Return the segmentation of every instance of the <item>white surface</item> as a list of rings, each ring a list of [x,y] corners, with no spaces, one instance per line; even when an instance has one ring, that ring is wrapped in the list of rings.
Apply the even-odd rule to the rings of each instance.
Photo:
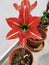
[[[13,7],[13,3],[17,2],[18,4],[20,4],[21,0],[0,0],[0,61],[16,43],[15,42],[18,42],[18,40],[6,40],[6,34],[7,34],[7,32],[9,32],[10,28],[7,23],[7,24],[5,19],[9,17],[18,17],[18,14],[19,14],[18,11],[15,10],[15,8]],[[47,4],[48,0],[43,0],[41,1],[41,0],[38,0],[38,6],[31,12],[32,15],[38,15],[38,16],[41,16],[42,15],[43,10],[45,10],[46,7],[46,4]],[[31,3],[34,2],[35,0],[30,0]],[[14,44],[13,44],[14,43]]]
[[[49,53],[45,53],[47,54],[41,56],[39,60],[39,64],[42,65],[49,65]]]
[[[4,39],[2,43],[1,44],[3,45],[0,45],[0,62],[8,52],[15,46],[18,41],[18,40],[17,38],[15,43],[15,41],[4,41]]]

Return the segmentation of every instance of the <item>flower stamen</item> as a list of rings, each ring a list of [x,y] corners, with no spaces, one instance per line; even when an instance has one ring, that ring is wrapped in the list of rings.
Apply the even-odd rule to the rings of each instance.
[[[20,27],[23,31],[27,31],[28,27],[27,25],[21,25]]]

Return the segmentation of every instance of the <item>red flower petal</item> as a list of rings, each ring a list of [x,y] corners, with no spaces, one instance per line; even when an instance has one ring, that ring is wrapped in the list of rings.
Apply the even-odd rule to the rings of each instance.
[[[37,5],[37,1],[35,1],[30,7],[30,11],[34,9]]]
[[[30,4],[29,0],[23,0],[22,3],[24,3],[24,4],[27,8],[29,12],[30,10]]]
[[[19,29],[13,29],[7,34],[6,38],[9,39],[14,39],[18,37]]]
[[[23,19],[24,9],[22,6],[22,9],[20,11],[19,17],[22,21],[23,23]]]
[[[38,36],[41,37],[40,33],[39,32],[36,28],[30,28],[29,30]]]
[[[17,5],[17,3],[14,3],[13,6],[14,6],[16,10],[20,11],[21,10],[21,6]]]
[[[28,27],[32,22],[33,24],[33,22],[37,17],[38,16],[33,16],[33,17],[30,15],[29,14],[30,17],[26,23],[27,25],[28,23]]]
[[[37,5],[37,1],[35,1],[31,6],[29,0],[23,0],[24,4],[24,6],[25,4],[29,12],[34,9]]]
[[[30,39],[28,38],[37,39],[43,39],[41,37],[30,31],[28,31],[25,36],[25,38]]]
[[[13,5],[17,11],[18,9],[19,13],[21,9],[24,8],[24,2],[22,0],[21,5],[20,7],[17,3],[14,3]]]
[[[19,37],[21,46],[24,48],[27,42],[26,38],[24,37],[23,36],[20,32]]]
[[[21,6],[20,6],[15,3],[12,5],[14,6],[16,10],[20,11],[22,6],[25,5],[26,5],[27,8],[29,12],[34,9],[37,5],[37,1],[35,1],[31,6],[29,0],[24,0],[21,2]]]
[[[22,23],[19,19],[15,18],[7,18],[6,20],[8,24],[11,28],[16,28],[16,27],[21,25],[18,25]]]
[[[25,9],[22,8],[20,12],[19,18],[23,21],[23,24],[26,24],[28,21],[29,18],[30,20],[31,16],[27,8]]]
[[[30,19],[28,27],[29,25],[30,27],[31,28],[35,28],[39,25],[40,21],[40,17],[32,17],[32,19]],[[32,21],[31,22],[31,20],[32,20]]]
[[[30,19],[31,18],[31,14],[29,12],[27,8],[26,7],[25,14],[25,20],[27,23],[29,18]]]
[[[13,5],[17,11],[18,9],[19,13],[21,9],[24,8],[24,2],[22,0],[21,5],[20,7],[17,3],[14,3]]]

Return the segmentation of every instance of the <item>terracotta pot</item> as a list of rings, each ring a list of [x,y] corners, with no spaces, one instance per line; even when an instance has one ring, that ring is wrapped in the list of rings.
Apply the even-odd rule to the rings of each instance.
[[[28,39],[28,40],[27,44],[28,42],[33,48],[37,48],[39,46],[41,46],[39,45],[43,43],[43,40],[38,40]]]
[[[14,55],[15,54],[21,51],[22,49],[23,48],[18,48],[16,49],[10,54],[9,59],[9,65],[11,65],[12,61],[12,59]],[[30,50],[26,48],[25,47],[26,52],[27,50],[30,55],[31,55],[32,61],[31,65],[33,65],[33,56]]]
[[[31,44],[32,47],[36,48],[42,44],[46,38],[46,34],[44,30],[40,29],[39,30],[39,31],[41,35],[41,37],[44,39],[39,40],[41,39],[38,40],[28,39],[28,42],[27,43]]]

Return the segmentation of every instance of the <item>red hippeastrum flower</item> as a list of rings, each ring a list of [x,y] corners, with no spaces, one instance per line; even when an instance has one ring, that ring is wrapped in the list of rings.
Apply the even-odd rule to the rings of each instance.
[[[28,9],[23,7],[22,7],[19,13],[20,13],[19,16],[19,18],[11,17],[12,18],[7,18],[6,20],[8,24],[11,28],[11,31],[7,34],[6,38],[9,39],[15,39],[19,37],[20,41],[20,43],[24,49],[25,44],[26,46],[27,40],[27,39],[31,38],[36,39],[41,39],[40,33],[38,32],[37,27],[39,25],[40,21],[40,17],[34,16],[32,17],[29,13]]]
[[[17,3],[14,3],[14,6],[16,10],[20,11],[22,6],[22,5],[26,6],[29,12],[33,10],[37,5],[37,1],[36,1],[31,5],[29,1],[30,0],[22,0],[21,5],[20,7]]]

